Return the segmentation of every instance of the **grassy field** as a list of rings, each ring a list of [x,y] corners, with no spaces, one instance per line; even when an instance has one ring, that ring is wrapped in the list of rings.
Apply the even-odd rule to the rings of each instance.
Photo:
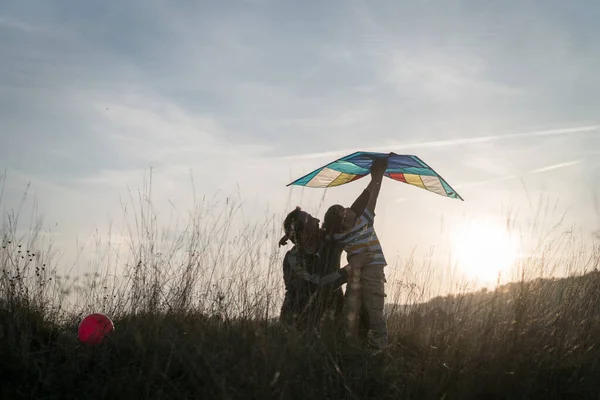
[[[131,261],[120,284],[95,276],[82,285],[75,300],[76,308],[65,306],[75,284],[57,275],[49,249],[42,247],[35,233],[18,237],[14,215],[4,224],[0,254],[0,392],[3,399],[33,398],[38,399],[144,399],[321,399],[520,399],[597,398],[600,391],[600,274],[594,270],[599,256],[583,261],[589,266],[587,274],[559,279],[541,279],[511,283],[494,290],[435,298],[428,302],[391,308],[388,322],[392,347],[387,353],[375,355],[364,349],[349,347],[327,323],[319,331],[299,332],[288,330],[277,322],[278,297],[273,293],[279,282],[268,274],[279,274],[279,259],[264,259],[254,251],[253,238],[269,233],[255,227],[241,232],[237,239],[208,250],[203,238],[224,238],[228,223],[199,224],[193,217],[169,252],[157,253],[155,247],[160,236],[150,213],[141,209],[136,234],[146,239],[131,246]],[[91,311],[103,311],[112,316],[117,330],[98,347],[85,346],[77,341],[77,326],[83,315]],[[224,262],[244,265],[243,273],[227,280],[217,278],[201,283],[201,278],[213,274]],[[259,279],[251,280],[261,263],[272,263]],[[175,253],[182,248],[186,256],[179,259]],[[227,221],[227,213],[216,219]]]

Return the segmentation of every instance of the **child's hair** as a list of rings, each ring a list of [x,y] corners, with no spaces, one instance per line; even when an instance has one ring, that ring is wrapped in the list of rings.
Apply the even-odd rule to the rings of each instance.
[[[343,221],[343,217],[345,208],[341,205],[337,204],[330,207],[326,212],[324,216],[323,227],[324,231],[329,235],[340,233],[342,231]]]
[[[328,236],[342,232],[343,227],[344,217],[346,208],[339,204],[337,204],[330,207],[325,214],[322,228]],[[356,218],[360,217],[364,212],[368,204],[370,197],[370,192],[366,188],[350,207],[350,208],[354,213]]]

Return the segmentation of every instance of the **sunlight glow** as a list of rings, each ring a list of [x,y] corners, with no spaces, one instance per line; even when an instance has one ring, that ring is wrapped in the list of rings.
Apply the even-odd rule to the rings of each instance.
[[[452,236],[453,261],[468,279],[473,279],[482,283],[492,284],[496,282],[500,276],[501,281],[506,280],[517,260],[520,247],[516,237],[495,223],[483,221],[478,221],[459,227]]]

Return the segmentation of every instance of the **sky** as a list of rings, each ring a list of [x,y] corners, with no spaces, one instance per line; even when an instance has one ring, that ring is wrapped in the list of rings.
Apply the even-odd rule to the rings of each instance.
[[[591,241],[600,221],[593,199],[600,186],[600,75],[596,72],[600,61],[600,5],[593,1],[538,0],[503,2],[459,1],[346,1],[312,2],[257,0],[237,1],[177,1],[141,0],[94,2],[3,0],[0,7],[0,166],[6,175],[2,203],[4,212],[18,207],[27,184],[31,184],[27,208],[35,206],[69,260],[96,229],[104,235],[121,214],[128,189],[140,188],[151,167],[154,202],[160,216],[192,208],[193,195],[214,198],[237,196],[243,200],[245,222],[286,213],[298,204],[322,219],[325,204],[350,204],[368,180],[329,190],[289,188],[285,184],[334,159],[360,149],[418,155],[444,177],[466,201],[449,200],[390,180],[385,182],[377,208],[377,228],[392,270],[403,271],[413,248],[420,252],[451,242],[458,228],[474,220],[501,227],[512,217],[519,226],[532,227],[542,198],[555,213],[540,229],[551,228],[564,212],[568,224],[580,227],[584,240]],[[72,261],[75,271],[87,268]]]

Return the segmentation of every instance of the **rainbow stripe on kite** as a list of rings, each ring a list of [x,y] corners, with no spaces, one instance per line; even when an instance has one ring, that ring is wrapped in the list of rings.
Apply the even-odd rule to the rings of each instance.
[[[370,174],[370,168],[374,159],[388,157],[388,166],[384,175],[391,179],[424,189],[445,197],[463,200],[461,196],[438,174],[418,157],[413,155],[400,155],[393,153],[355,152],[330,163],[302,177],[287,185],[294,185],[315,188],[326,188],[338,186],[352,182]]]

